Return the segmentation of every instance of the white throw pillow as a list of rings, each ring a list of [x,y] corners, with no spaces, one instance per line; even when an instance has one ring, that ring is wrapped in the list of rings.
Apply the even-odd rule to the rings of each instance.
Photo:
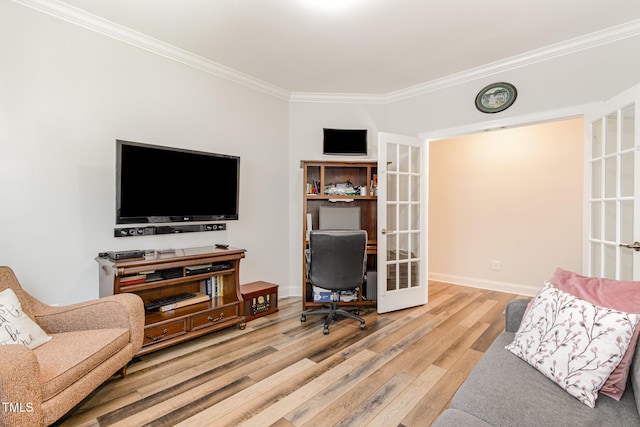
[[[538,293],[515,335],[513,343],[508,345],[506,349],[523,359],[584,404],[593,408],[600,389],[619,363],[627,349],[640,316],[598,306],[559,290],[546,281],[543,289]]]
[[[21,344],[33,349],[43,344],[51,339],[40,327],[23,312],[19,300],[11,288],[0,292],[0,345],[17,344]]]

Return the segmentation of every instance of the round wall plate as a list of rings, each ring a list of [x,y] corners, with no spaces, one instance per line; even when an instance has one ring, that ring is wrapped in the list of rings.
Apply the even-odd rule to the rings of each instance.
[[[502,82],[497,82],[489,85],[483,88],[476,97],[475,102],[476,108],[480,111],[486,113],[495,113],[506,110],[508,108],[514,103],[517,97],[517,90],[513,84]]]

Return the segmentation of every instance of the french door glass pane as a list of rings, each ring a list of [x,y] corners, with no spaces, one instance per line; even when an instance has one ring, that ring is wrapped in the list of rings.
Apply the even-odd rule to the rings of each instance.
[[[620,271],[620,276],[619,280],[633,280],[633,259],[635,252],[634,250],[620,250],[620,262],[621,266]]]
[[[609,198],[616,197],[617,173],[617,156],[612,156],[605,159],[605,197]]]
[[[602,204],[599,202],[593,202],[591,205],[591,237],[595,239],[602,239],[601,232],[601,210]]]
[[[632,149],[634,147],[635,135],[635,105],[631,104],[622,110],[622,130],[621,134],[622,144],[622,150]]]
[[[421,172],[421,148],[419,147],[412,146],[411,149],[411,173],[418,174]]]
[[[598,159],[593,161],[592,164],[591,194],[592,198],[598,198],[602,197],[602,160]]]
[[[634,197],[634,159],[635,155],[634,151],[626,151],[621,156],[621,197]]]
[[[397,144],[393,144],[389,143],[387,147],[387,171],[392,172],[397,171],[398,162],[397,153]]]
[[[411,230],[420,230],[420,205],[418,204],[412,204],[411,207]]]
[[[616,241],[616,228],[617,220],[616,201],[609,201],[605,203],[605,216],[604,220],[605,224],[605,232],[604,241]]]
[[[409,229],[409,206],[406,204],[402,204],[398,206],[399,221],[398,224],[398,231],[408,231]]]
[[[601,273],[601,267],[602,263],[601,262],[602,244],[597,242],[592,242],[590,246],[591,246],[591,268],[590,275],[600,277]]]
[[[620,227],[620,237],[623,242],[633,238],[634,234],[633,230],[634,230],[634,200],[626,200],[621,202]]]
[[[392,173],[388,173],[387,176],[387,201],[392,202],[394,202],[398,200],[397,188],[397,175]]]
[[[411,233],[411,258],[419,258],[420,256],[420,233]]]
[[[398,180],[400,181],[400,189],[399,187],[400,195],[399,200],[404,202],[409,201],[409,195],[410,191],[409,182],[409,175],[405,174],[403,174],[398,176]]]
[[[602,122],[603,121],[599,120],[592,123],[592,159],[600,158],[603,154],[602,147]]]
[[[605,150],[605,154],[609,154],[617,152],[617,112],[609,115],[606,118]]]
[[[411,201],[415,202],[419,202],[421,199],[420,176],[418,175],[412,175],[411,178]]]
[[[615,279],[616,269],[616,253],[617,249],[616,246],[612,245],[605,244],[604,249],[604,268],[605,266],[604,273],[605,278]]]
[[[409,172],[410,165],[409,152],[409,147],[406,145],[399,145],[399,167],[398,172]]]
[[[401,289],[405,289],[409,287],[408,262],[401,262],[398,264],[399,274],[399,288]]]

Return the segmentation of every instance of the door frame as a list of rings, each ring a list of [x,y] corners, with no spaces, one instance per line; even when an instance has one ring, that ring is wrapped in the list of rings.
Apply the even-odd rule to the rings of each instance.
[[[603,102],[597,102],[560,109],[550,110],[532,114],[509,117],[431,131],[418,133],[418,137],[428,144],[433,141],[461,137],[493,130],[527,126],[575,118],[584,118],[594,112]],[[583,214],[582,218],[583,226],[582,238],[583,242],[583,252],[586,251],[588,240],[586,219],[588,214],[587,209],[589,174],[586,166],[583,173]],[[494,286],[490,283],[483,283],[483,288],[503,292],[509,292],[517,294],[524,294],[522,289],[502,284]],[[586,274],[586,267],[583,256],[582,269],[582,274]],[[474,287],[474,284],[460,283],[462,285]],[[586,154],[583,162],[586,162]]]

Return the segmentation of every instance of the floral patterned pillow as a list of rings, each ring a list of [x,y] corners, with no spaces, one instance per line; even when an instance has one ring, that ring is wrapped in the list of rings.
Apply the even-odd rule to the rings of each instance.
[[[545,282],[543,289],[539,292],[515,335],[513,343],[508,345],[506,349],[523,359],[584,404],[593,408],[600,389],[619,363],[628,347],[635,328],[640,318],[640,314],[631,314],[595,305],[557,289],[550,282]]]

